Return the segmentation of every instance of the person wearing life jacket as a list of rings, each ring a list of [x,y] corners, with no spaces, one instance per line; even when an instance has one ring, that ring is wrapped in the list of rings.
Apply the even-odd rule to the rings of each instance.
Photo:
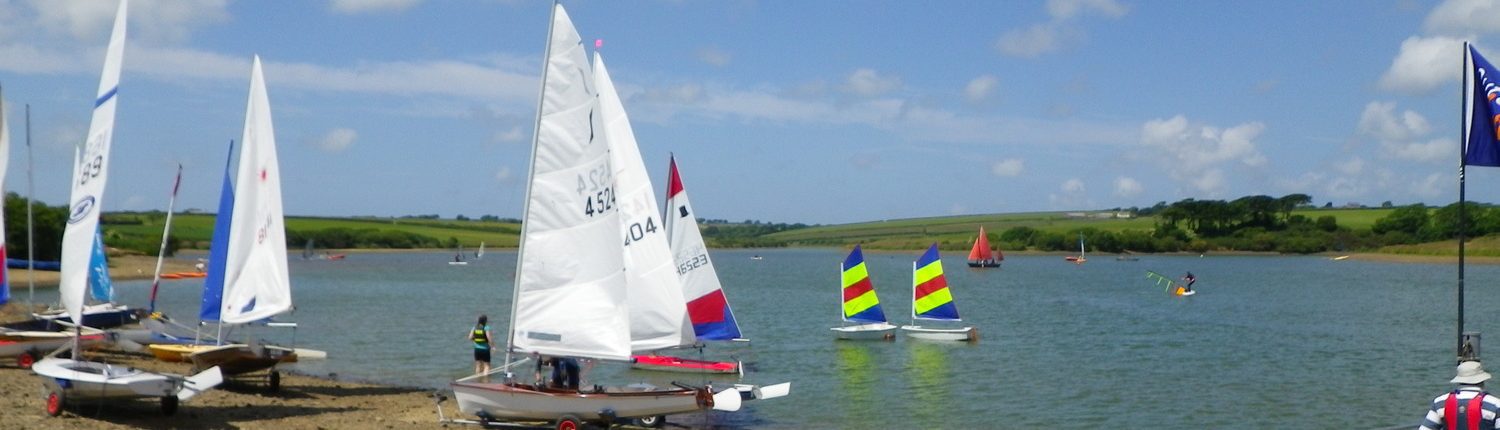
[[[1187,272],[1185,276],[1182,278],[1185,283],[1184,289],[1184,293],[1193,291],[1192,286],[1196,282],[1196,278],[1191,272]]]
[[[1434,399],[1419,430],[1464,430],[1495,429],[1497,413],[1500,409],[1500,397],[1487,394],[1482,384],[1492,376],[1483,370],[1481,363],[1477,361],[1463,361],[1457,367],[1456,377],[1449,381],[1458,385],[1457,389],[1438,396]]]
[[[487,323],[487,315],[481,314],[478,318],[476,325],[468,332],[467,339],[473,342],[474,348],[475,374],[484,375],[490,371],[491,353],[493,342],[493,338],[490,327]],[[481,380],[487,380],[487,376],[483,376]]]

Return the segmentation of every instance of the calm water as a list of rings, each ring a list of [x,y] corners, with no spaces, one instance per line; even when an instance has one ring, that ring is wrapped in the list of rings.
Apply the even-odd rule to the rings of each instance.
[[[683,417],[673,422],[766,428],[810,427],[835,428],[942,427],[980,423],[1001,427],[1243,428],[1415,426],[1430,398],[1446,389],[1453,370],[1455,265],[1336,262],[1316,257],[1223,257],[1145,256],[1133,263],[1102,257],[1077,267],[1056,256],[1012,256],[1001,270],[968,270],[958,254],[944,257],[948,278],[964,321],[981,329],[979,344],[931,344],[901,338],[895,342],[855,343],[833,341],[828,328],[838,324],[837,265],[845,255],[839,250],[725,250],[713,254],[742,330],[755,344],[740,355],[752,364],[744,382],[793,382],[792,396],[753,405],[746,413]],[[447,253],[355,254],[343,262],[291,260],[294,295],[297,345],[329,351],[330,360],[297,364],[303,372],[436,388],[471,370],[470,346],[463,338],[478,313],[488,313],[498,335],[508,323],[515,253],[491,252],[466,267],[449,267]],[[1500,357],[1500,266],[1469,266],[1469,328],[1491,336],[1488,355]],[[867,261],[886,314],[899,324],[909,316],[910,270],[916,253],[868,253]],[[195,319],[201,280],[164,281],[159,306],[179,319]],[[1144,276],[1146,269],[1177,277],[1189,269],[1199,277],[1197,297],[1171,298]],[[595,379],[701,382],[696,377],[599,369]],[[145,304],[149,282],[117,282],[122,303]],[[38,300],[56,300],[51,290],[37,294]],[[290,338],[285,331],[267,337]]]

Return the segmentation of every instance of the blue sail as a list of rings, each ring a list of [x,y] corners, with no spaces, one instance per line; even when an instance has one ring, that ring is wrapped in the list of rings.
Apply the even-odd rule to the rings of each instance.
[[[112,282],[109,274],[108,263],[102,239],[102,224],[96,232],[96,236],[92,248],[90,260],[88,281],[90,294],[95,301],[102,302],[113,302]]]
[[[230,162],[233,157],[233,141],[231,141],[221,192],[221,197],[216,217],[210,249],[207,274],[204,283],[199,318],[201,322],[220,321],[220,311],[225,280],[225,266],[234,200],[234,193],[230,176]]]

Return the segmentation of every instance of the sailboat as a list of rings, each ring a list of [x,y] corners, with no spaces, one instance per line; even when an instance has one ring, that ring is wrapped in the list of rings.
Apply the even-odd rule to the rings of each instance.
[[[686,307],[692,334],[697,341],[740,341],[745,342],[721,284],[696,221],[696,214],[686,191],[674,156],[669,159],[666,215],[663,219],[672,253],[668,262],[681,280],[679,300],[686,299]],[[735,361],[711,361],[656,354],[633,356],[636,368],[667,371],[719,374],[743,374],[742,363]]]
[[[896,326],[888,322],[881,308],[865,263],[860,246],[856,246],[841,264],[842,320],[845,324],[831,329],[838,339],[855,340],[894,340]]]
[[[1075,256],[1066,256],[1064,260],[1077,264],[1081,264],[1087,261],[1086,257],[1085,244],[1083,235],[1080,232],[1079,237],[1079,245],[1080,251],[1079,255]]]
[[[483,258],[485,250],[485,242],[482,241],[475,255],[475,260],[478,260]]]
[[[205,303],[214,298],[219,301],[217,320],[221,333],[225,326],[263,322],[292,308],[279,171],[272,120],[260,59],[256,55],[253,62],[242,145],[228,223],[227,242],[213,249],[224,249],[224,256],[215,266],[222,267],[222,290],[216,298],[205,285]],[[218,367],[227,375],[240,375],[269,369],[268,384],[271,391],[279,390],[280,374],[273,366],[283,362],[296,361],[293,349],[253,343],[247,344],[224,344],[194,347],[187,357],[198,369]],[[279,327],[295,327],[295,323],[267,323]],[[217,231],[220,220],[216,220],[216,241],[220,236]],[[210,277],[217,281],[217,273]]]
[[[448,262],[449,265],[466,265],[469,263],[464,259],[463,248],[460,243],[456,248],[453,260]]]
[[[620,219],[608,145],[603,134],[594,85],[582,42],[562,5],[553,6],[543,71],[535,132],[507,339],[506,364],[496,370],[510,370],[515,354],[627,362],[633,350],[630,305]],[[654,417],[710,409],[738,411],[742,397],[736,388],[719,389],[712,386],[663,388],[642,384],[576,390],[523,381],[507,371],[503,382],[486,382],[488,375],[473,375],[450,383],[461,411],[488,420],[498,419],[554,421],[559,428],[576,428],[587,422],[610,424],[619,419]]]
[[[966,341],[977,341],[978,335],[974,327],[949,328],[924,327],[916,325],[916,320],[941,321],[957,322],[961,321],[943,270],[937,245],[935,242],[913,265],[912,324],[900,327],[911,338],[933,340]]]
[[[128,0],[122,0],[119,6],[106,56],[86,146],[76,149],[71,194],[71,213],[64,231],[61,278],[59,282],[59,296],[72,321],[82,321],[92,243],[98,230],[99,214],[108,171],[108,163],[117,99],[117,90],[122,62],[127,4]],[[31,369],[43,380],[47,414],[59,416],[68,400],[80,398],[99,399],[153,397],[160,399],[162,412],[168,415],[174,414],[180,402],[222,382],[218,368],[211,368],[189,378],[173,375],[149,372],[134,368],[82,360],[79,349],[82,327],[75,324],[73,347],[69,358],[47,357],[34,364]]]
[[[968,257],[968,266],[985,268],[1000,267],[1000,262],[1004,260],[1004,255],[997,250],[992,252],[983,226],[980,226],[979,233]]]

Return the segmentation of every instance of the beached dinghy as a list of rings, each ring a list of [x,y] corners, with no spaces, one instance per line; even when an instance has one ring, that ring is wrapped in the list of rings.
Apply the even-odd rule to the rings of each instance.
[[[59,294],[65,310],[74,321],[81,321],[90,268],[91,250],[98,227],[98,215],[107,177],[111,138],[117,101],[116,93],[122,62],[127,6],[127,0],[122,0],[119,6],[105,61],[93,117],[85,146],[75,153],[73,178],[88,178],[73,181],[71,193],[72,211],[64,232]],[[46,357],[33,365],[32,370],[42,379],[46,393],[46,411],[53,416],[59,415],[68,401],[75,399],[105,399],[147,397],[160,397],[163,412],[170,415],[176,411],[178,403],[218,384],[222,380],[216,367],[189,378],[149,372],[127,367],[79,360],[82,326],[74,326],[75,333],[71,358]]]
[[[554,4],[542,79],[542,89],[520,241],[507,344],[506,370],[514,353],[627,362],[632,351],[629,303],[624,267],[622,234],[606,134],[594,132],[602,128],[591,75],[582,42],[562,6]],[[502,382],[484,382],[489,375],[474,375],[450,383],[461,412],[488,420],[494,419],[555,421],[561,428],[576,428],[585,422],[612,423],[619,419],[650,418],[709,409],[738,410],[742,396],[734,386],[720,389],[711,386],[662,388],[641,384],[583,389],[554,388],[521,382],[508,372]]]
[[[956,322],[961,321],[950,289],[946,281],[936,242],[913,264],[912,324],[900,327],[908,337],[918,339],[952,341],[978,341],[978,335],[974,327],[960,327],[954,328],[917,326],[915,320],[944,321]]]
[[[77,335],[70,331],[32,331],[0,330],[0,358],[15,358],[16,365],[23,369],[30,369],[34,363],[46,354],[71,343]],[[92,329],[82,330],[82,345],[86,347],[96,345],[105,341],[106,337],[103,332]]]
[[[223,265],[225,271],[219,318],[221,328],[226,325],[240,325],[262,321],[291,310],[292,306],[279,171],[271,113],[260,60],[257,55],[253,60],[249,96],[236,181],[238,188],[235,193],[228,237],[227,251]],[[244,344],[232,344],[203,348],[188,355],[197,370],[218,366],[227,375],[238,375],[269,369],[269,388],[273,391],[279,389],[279,373],[273,367],[294,357],[290,349]],[[270,323],[271,326],[296,326],[289,323]]]
[[[856,245],[841,266],[842,304],[841,320],[845,324],[831,329],[839,340],[894,340],[896,327],[888,322],[881,308],[866,267],[860,246]]]

